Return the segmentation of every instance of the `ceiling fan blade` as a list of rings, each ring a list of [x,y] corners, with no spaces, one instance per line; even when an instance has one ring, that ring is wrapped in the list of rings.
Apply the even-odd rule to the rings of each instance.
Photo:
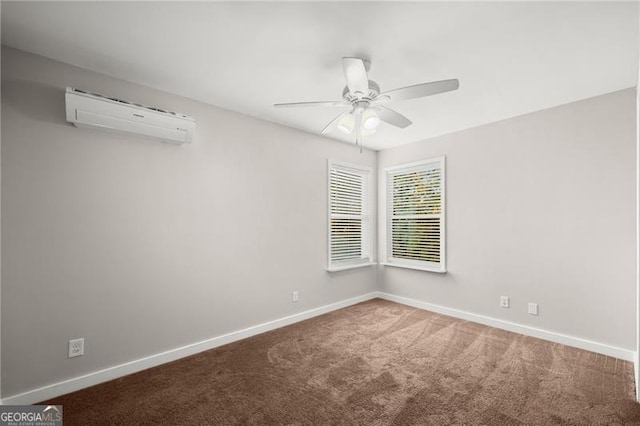
[[[393,101],[410,99],[428,96],[450,91],[455,90],[459,88],[459,81],[456,79],[451,79],[449,80],[445,80],[427,83],[419,84],[392,90],[381,94],[380,96],[388,96],[390,102]]]
[[[379,118],[383,121],[396,127],[404,129],[405,128],[412,124],[412,123],[408,118],[397,112],[393,110],[383,106],[379,105],[374,108],[377,113]]]
[[[330,122],[322,129],[321,133],[324,134],[330,130],[332,130],[343,117],[349,113],[350,112],[344,112],[336,117]]]
[[[365,94],[369,93],[369,86],[367,74],[364,62],[361,58],[343,57],[342,62],[345,78],[350,92],[355,95],[358,93]]]
[[[343,101],[317,101],[315,102],[306,102],[286,103],[274,104],[274,107],[279,108],[307,107],[316,107],[320,106],[325,107],[340,107],[351,106],[351,104],[347,102]]]

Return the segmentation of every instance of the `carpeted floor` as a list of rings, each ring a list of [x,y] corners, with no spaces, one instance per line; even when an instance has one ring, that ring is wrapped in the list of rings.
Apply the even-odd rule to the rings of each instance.
[[[46,403],[64,404],[64,425],[129,425],[144,424],[167,425],[271,425],[555,425],[619,425],[640,424],[640,405],[634,402],[633,365],[628,362],[424,311],[382,300],[373,300],[325,315],[51,400]]]

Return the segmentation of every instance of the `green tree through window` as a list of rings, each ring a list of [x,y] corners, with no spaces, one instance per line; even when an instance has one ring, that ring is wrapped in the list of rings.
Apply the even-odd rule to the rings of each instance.
[[[387,209],[388,262],[400,266],[411,266],[440,272],[444,271],[443,211],[444,169],[444,159],[436,159],[404,166],[387,169]]]

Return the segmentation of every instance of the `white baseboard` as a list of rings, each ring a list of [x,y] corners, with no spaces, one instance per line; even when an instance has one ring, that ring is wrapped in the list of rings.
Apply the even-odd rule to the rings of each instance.
[[[108,368],[22,393],[2,398],[1,403],[5,405],[16,405],[31,404],[49,399],[137,372],[217,347],[298,322],[349,306],[378,297],[376,292],[366,294],[285,317],[188,345]]]
[[[377,291],[320,307],[195,343],[108,368],[22,393],[6,397],[0,400],[0,404],[11,405],[31,404],[49,399],[137,372],[214,348],[317,316],[375,298],[380,298],[413,307],[446,315],[554,342],[563,344],[633,362],[638,369],[637,353],[629,350],[558,333],[506,321],[391,294]]]
[[[377,292],[376,294],[379,298],[425,310],[438,313],[505,330],[562,344],[632,362],[636,359],[636,352],[634,351],[588,340],[555,332],[515,323],[451,308],[383,292]]]

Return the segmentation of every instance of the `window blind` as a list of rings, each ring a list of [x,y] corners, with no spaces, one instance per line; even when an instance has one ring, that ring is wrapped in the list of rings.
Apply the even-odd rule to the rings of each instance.
[[[371,262],[370,243],[369,208],[370,170],[357,166],[334,162],[329,162],[329,269]]]
[[[439,272],[445,272],[444,252],[444,158],[440,158],[387,169],[387,263]]]

